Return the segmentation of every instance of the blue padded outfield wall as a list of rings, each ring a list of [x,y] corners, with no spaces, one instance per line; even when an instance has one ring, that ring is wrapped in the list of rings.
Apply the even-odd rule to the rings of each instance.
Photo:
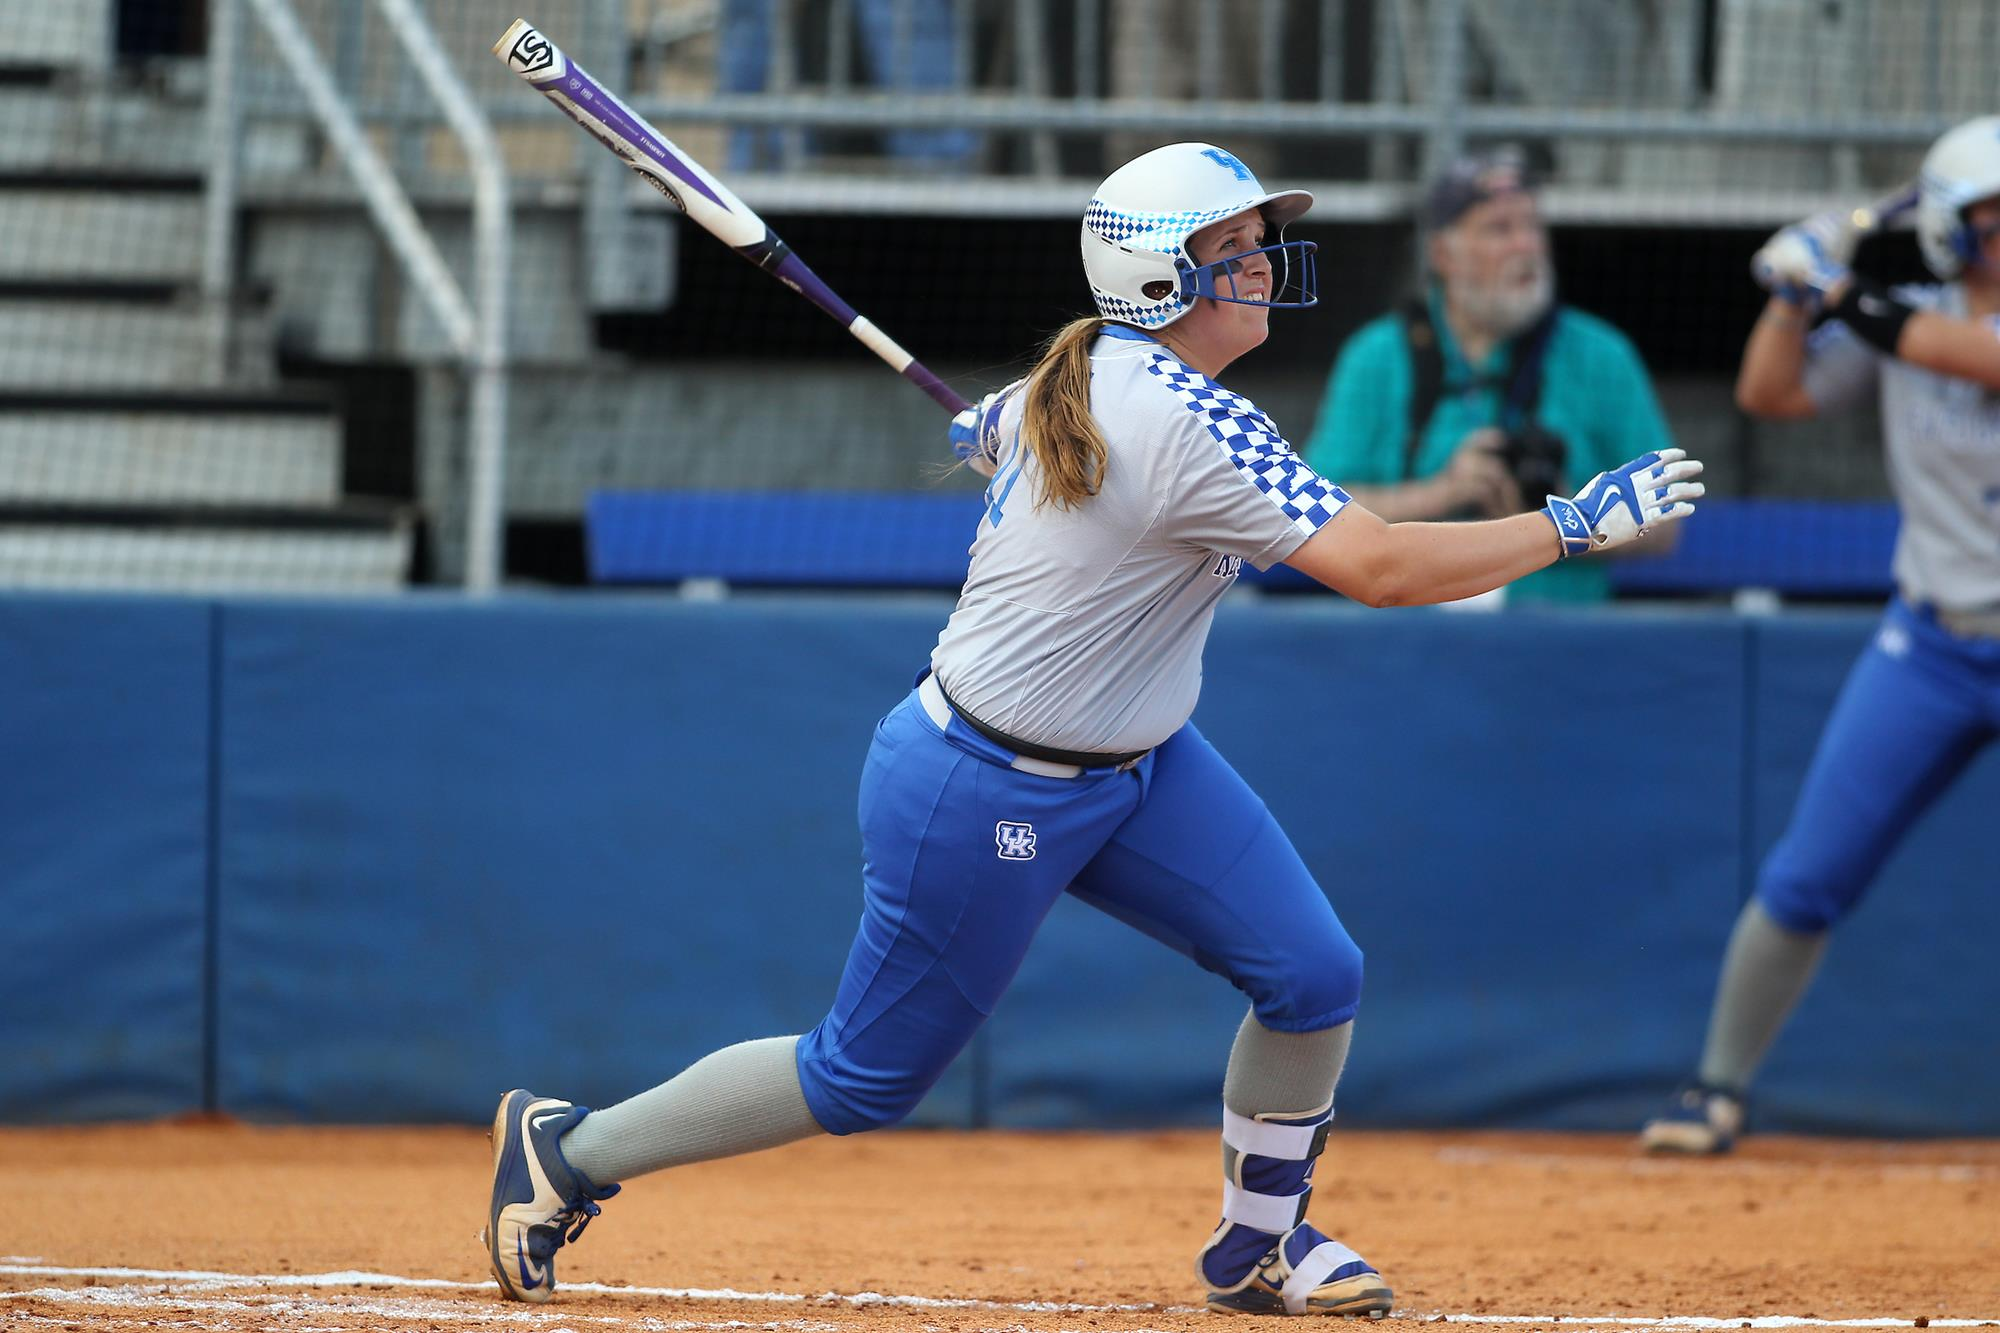
[[[0,956],[0,1119],[89,1119],[142,1116],[201,1106],[205,1093],[205,958],[209,920],[213,615],[202,604],[113,600],[43,601],[0,599],[0,919],[7,924]]]
[[[29,598],[0,599],[0,904],[11,927],[0,1019],[0,1118],[57,1122],[211,1109],[264,1120],[483,1122],[499,1090],[523,1084],[599,1105],[649,1085],[720,1044],[810,1027],[830,997],[858,911],[855,783],[874,720],[907,689],[951,603],[913,596],[748,596],[709,605],[652,596],[357,603]],[[1832,696],[1873,621],[1848,615],[1364,612],[1314,597],[1229,603],[1216,621],[1199,724],[1270,802],[1368,955],[1366,995],[1340,1106],[1347,1123],[1630,1129],[1692,1065],[1724,939],[1763,851],[1779,833]],[[1987,753],[1915,833],[1845,928],[1760,1086],[1760,1125],[1846,1132],[2000,1134],[2000,852],[2000,754]],[[1226,984],[1118,924],[1070,902],[1057,909],[993,1021],[916,1116],[929,1125],[1128,1126],[1214,1123],[1224,1058],[1243,1006]]]

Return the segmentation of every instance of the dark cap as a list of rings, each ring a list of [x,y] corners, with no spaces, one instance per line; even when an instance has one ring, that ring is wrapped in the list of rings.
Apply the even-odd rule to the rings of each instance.
[[[1508,193],[1534,190],[1537,184],[1530,172],[1525,155],[1518,148],[1502,147],[1458,159],[1430,184],[1423,206],[1422,221],[1431,231],[1449,227],[1474,206]]]

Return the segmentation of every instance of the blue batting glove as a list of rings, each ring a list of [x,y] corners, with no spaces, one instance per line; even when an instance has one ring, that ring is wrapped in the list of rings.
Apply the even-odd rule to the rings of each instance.
[[[1001,437],[999,421],[1005,402],[1026,382],[1024,377],[983,397],[954,416],[947,435],[955,455],[976,469],[989,474],[997,463]]]
[[[1679,521],[1694,512],[1694,501],[1706,493],[1703,484],[1696,480],[1704,466],[1677,448],[1647,454],[1594,477],[1574,498],[1548,496],[1543,512],[1556,527],[1563,558],[1596,550],[1604,550],[1634,541],[1665,522]]]
[[[1815,313],[1823,306],[1826,293],[1850,275],[1848,268],[1859,236],[1848,214],[1822,213],[1778,230],[1752,258],[1752,276],[1762,288],[1797,306]]]

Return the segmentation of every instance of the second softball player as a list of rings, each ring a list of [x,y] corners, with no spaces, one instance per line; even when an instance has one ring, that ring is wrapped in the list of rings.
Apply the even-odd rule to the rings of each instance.
[[[1929,149],[1920,178],[1917,233],[1925,260],[1940,282],[1886,291],[1847,272],[1856,237],[1845,215],[1824,214],[1780,231],[1753,259],[1753,272],[1773,293],[1746,346],[1737,386],[1739,404],[1759,416],[1798,419],[1847,410],[1878,394],[1890,478],[1903,517],[1892,566],[1898,589],[1872,645],[1854,666],[1823,732],[1788,828],[1770,853],[1729,941],[1697,1076],[1642,1133],[1643,1147],[1659,1152],[1727,1152],[1744,1125],[1744,1091],[1825,951],[1829,928],[1852,910],[1893,848],[1980,748],[2000,733],[2000,318],[2000,117],[1985,117],[1950,130]],[[1823,304],[1827,322],[1809,327]]]

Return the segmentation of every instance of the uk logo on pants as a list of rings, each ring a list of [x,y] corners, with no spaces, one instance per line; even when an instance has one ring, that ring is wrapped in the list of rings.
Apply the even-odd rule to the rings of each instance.
[[[1035,857],[1036,836],[1031,823],[997,821],[996,826],[996,841],[999,859],[1027,860]]]

